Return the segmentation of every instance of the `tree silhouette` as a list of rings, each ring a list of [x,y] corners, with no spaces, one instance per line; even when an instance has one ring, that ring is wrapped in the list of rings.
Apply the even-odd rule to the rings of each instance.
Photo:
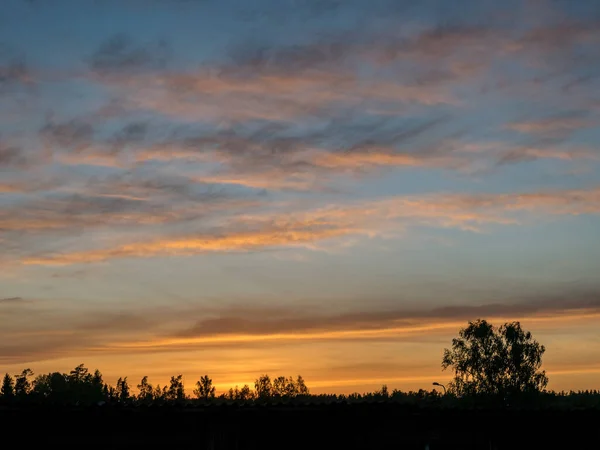
[[[97,368],[94,373],[91,377],[90,386],[90,393],[92,402],[100,402],[104,398],[103,393],[104,383],[102,375],[100,371]]]
[[[5,400],[11,400],[15,396],[14,385],[14,381],[12,377],[11,377],[7,372],[3,378],[2,385],[0,388],[0,396]]]
[[[167,394],[167,388],[165,385],[162,389],[158,383],[154,389],[153,396],[153,400],[159,402],[166,400]]]
[[[29,394],[31,390],[32,386],[29,380],[30,377],[33,377],[34,373],[28,368],[22,371],[21,374],[15,376],[15,396],[23,398]]]
[[[241,389],[236,385],[235,388],[230,388],[228,392],[224,397],[230,400],[238,400],[245,401],[253,399],[253,393],[248,385],[244,385]]]
[[[308,391],[302,377],[298,376],[297,381],[292,377],[279,376],[273,380],[272,387],[272,395],[282,397],[294,397],[298,395],[306,395]]]
[[[183,375],[179,374],[178,376],[172,376],[170,380],[170,385],[167,391],[167,397],[166,395],[167,400],[176,401],[180,401],[185,399],[185,394],[183,382]]]
[[[548,382],[545,372],[540,370],[545,347],[537,342],[530,333],[523,330],[518,322],[507,323],[498,328],[481,319],[469,323],[467,327],[460,330],[458,338],[453,339],[451,349],[445,349],[442,364],[444,370],[451,367],[454,372],[454,378],[448,389],[460,396],[464,395],[481,394],[503,395],[539,392],[544,390]]]
[[[375,397],[383,398],[387,398],[390,396],[388,388],[386,384],[383,384],[380,390],[376,391],[374,394]]]
[[[97,370],[92,375],[82,363],[74,369],[68,374],[57,372],[38,375],[31,384],[31,392],[34,396],[36,401],[45,399],[53,403],[64,404],[68,403],[89,405],[101,401],[104,397],[103,391],[104,387],[101,373]]]
[[[84,364],[80,364],[71,371],[67,377],[68,385],[71,395],[76,399],[85,403],[90,401],[89,397],[91,396],[90,392],[92,378]]]
[[[271,380],[269,376],[265,374],[259,377],[255,382],[255,389],[257,397],[263,399],[271,397],[273,393],[273,388]]]
[[[127,381],[127,377],[123,378],[118,379],[114,395],[119,403],[127,403],[130,398],[130,389]]]
[[[153,386],[148,383],[148,377],[145,375],[137,386],[139,392],[137,399],[143,403],[147,404],[151,403],[154,398],[154,393]]]
[[[309,390],[305,383],[305,382],[302,376],[298,375],[296,381],[296,387],[298,395],[309,395]]]
[[[41,374],[36,377],[32,384],[32,392],[36,395],[38,399],[45,399],[53,403],[65,404],[71,401],[76,402],[78,399],[76,391],[71,391],[67,376],[59,372],[53,372],[55,373]]]
[[[272,388],[272,392],[274,396],[278,396],[282,397],[288,395],[288,379],[284,376],[280,376],[273,379]],[[295,390],[293,384],[293,378],[292,383],[291,391]]]
[[[253,394],[249,386],[246,384],[240,389],[239,394],[239,400],[245,401],[250,400],[253,398]]]
[[[72,370],[69,374],[68,378],[70,383],[75,384],[80,384],[85,382],[87,378],[89,372],[87,368],[82,363]]]
[[[115,391],[114,387],[110,386],[106,383],[103,387],[102,392],[103,398],[109,401],[114,399],[115,397]]]
[[[230,388],[226,396],[227,399],[232,400],[238,400],[240,395],[240,392],[238,387],[236,384],[235,388]]]
[[[200,378],[200,380],[196,382],[196,389],[193,391],[197,398],[201,399],[205,399],[214,398],[215,396],[216,389],[213,385],[212,379],[207,375],[205,375]]]

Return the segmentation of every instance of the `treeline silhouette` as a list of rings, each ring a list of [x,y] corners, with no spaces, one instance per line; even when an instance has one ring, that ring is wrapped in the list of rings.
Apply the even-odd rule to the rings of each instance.
[[[133,405],[160,405],[168,403],[212,402],[221,401],[236,402],[261,401],[273,399],[310,398],[309,390],[302,376],[292,377],[281,376],[271,379],[270,375],[263,375],[256,379],[253,388],[247,385],[236,387],[218,395],[212,379],[207,375],[201,376],[196,382],[191,395],[186,394],[182,373],[171,377],[168,385],[153,385],[149,383],[148,377],[144,376],[136,386],[138,393],[134,393],[127,377],[119,378],[114,386],[104,382],[102,374],[98,369],[92,372],[82,363],[68,373],[53,372],[36,376],[29,367],[13,377],[8,372],[4,375],[0,389],[0,401],[4,404],[36,404],[41,403],[63,405],[101,405],[110,404]]]
[[[36,375],[29,368],[16,375],[5,374],[0,389],[0,404],[6,406],[33,405],[80,406],[150,406],[173,405],[181,406],[214,405],[291,404],[304,405],[368,403],[392,403],[423,408],[498,407],[534,406],[541,408],[600,408],[600,391],[596,390],[560,392],[549,391],[524,393],[500,397],[484,393],[475,393],[459,396],[452,392],[444,393],[435,389],[412,391],[391,390],[385,385],[373,392],[344,394],[311,394],[302,376],[292,377],[279,376],[272,379],[269,375],[262,375],[256,379],[253,386],[235,387],[218,394],[211,378],[207,374],[198,378],[190,395],[186,392],[182,373],[171,377],[168,385],[151,385],[145,375],[135,387],[135,393],[127,378],[118,378],[115,387],[105,382],[100,370],[91,371],[81,363],[68,373],[55,372]]]
[[[152,385],[147,376],[132,384],[127,377],[119,378],[114,386],[105,382],[99,370],[91,371],[82,364],[67,373],[56,372],[35,375],[29,368],[16,375],[5,374],[0,387],[0,432],[7,436],[26,426],[33,432],[20,435],[24,445],[32,447],[35,440],[46,446],[81,447],[83,438],[103,448],[195,448],[217,450],[302,448],[385,449],[398,448],[420,450],[466,449],[600,448],[600,436],[596,431],[600,418],[600,391],[555,392],[547,390],[548,378],[541,365],[545,348],[516,322],[496,327],[484,320],[477,320],[462,329],[443,354],[442,369],[452,369],[452,379],[445,384],[432,383],[444,391],[434,389],[405,392],[383,386],[373,392],[345,394],[313,394],[302,377],[260,375],[252,386],[246,385],[218,393],[209,375],[201,375],[186,390],[182,374],[172,376],[166,385]]]

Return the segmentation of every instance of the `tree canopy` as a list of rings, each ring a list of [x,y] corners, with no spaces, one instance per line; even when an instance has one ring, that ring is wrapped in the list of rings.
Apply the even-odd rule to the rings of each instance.
[[[506,323],[498,328],[484,320],[480,319],[469,323],[467,327],[460,330],[458,338],[453,339],[451,349],[445,349],[442,364],[444,370],[450,368],[454,371],[454,377],[449,386],[450,391],[460,396],[477,394],[498,395],[514,395],[539,392],[546,388],[548,381],[545,371],[541,370],[542,358],[546,348],[537,342],[528,331],[523,330],[519,322]]]

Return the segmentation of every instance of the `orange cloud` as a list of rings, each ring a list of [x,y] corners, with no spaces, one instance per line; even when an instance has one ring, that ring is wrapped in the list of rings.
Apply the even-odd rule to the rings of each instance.
[[[271,169],[256,173],[238,174],[234,173],[212,174],[195,178],[199,182],[221,184],[230,184],[260,189],[279,190],[294,190],[301,191],[318,190],[322,184],[317,173],[288,173],[284,170]]]
[[[550,117],[541,119],[516,122],[507,125],[507,128],[524,133],[551,135],[561,135],[567,132],[574,131],[596,125],[596,121],[586,117],[571,115],[564,116]]]
[[[303,229],[280,229],[231,234],[226,236],[205,236],[160,240],[130,244],[107,250],[95,250],[61,255],[53,257],[33,257],[22,260],[26,264],[70,264],[96,262],[114,258],[129,257],[149,257],[159,255],[191,255],[210,252],[246,251],[271,247],[301,245],[324,239],[341,236],[350,233],[349,229],[330,229],[312,230],[307,227]]]
[[[265,165],[255,161],[256,167],[252,166],[252,155],[247,156],[248,162],[246,166],[235,160],[235,156],[224,155],[219,153],[213,155],[213,161],[224,164],[233,163],[233,167],[225,171],[199,176],[194,178],[197,182],[226,184],[235,184],[255,188],[273,189],[310,190],[326,190],[331,179],[337,175],[347,173],[359,174],[387,167],[400,167],[457,168],[467,164],[467,159],[456,157],[430,157],[417,154],[398,153],[392,149],[375,147],[358,151],[341,152],[332,152],[325,149],[312,149],[307,146],[306,150],[292,152],[289,156],[281,158],[281,164]]]
[[[17,184],[5,183],[0,183],[0,193],[11,193],[22,192],[22,188],[16,185]]]
[[[368,151],[356,152],[341,152],[335,153],[327,152],[315,153],[310,161],[316,166],[331,169],[363,169],[370,166],[422,167],[450,167],[460,165],[460,159],[453,157],[429,157],[416,154],[396,153],[387,149],[381,149],[373,148]]]

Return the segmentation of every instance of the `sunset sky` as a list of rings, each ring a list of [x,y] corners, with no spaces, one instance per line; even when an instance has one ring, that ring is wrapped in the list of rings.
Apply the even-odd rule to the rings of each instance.
[[[302,375],[313,392],[360,392],[379,388],[430,389],[432,381],[447,382],[452,376],[440,368],[443,350],[469,319],[485,318],[497,324],[518,319],[547,349],[544,359],[552,390],[600,388],[600,0],[422,0],[2,0],[0,19],[0,372],[14,374],[29,366],[34,372],[67,371],[81,363],[101,370],[109,383],[126,374],[133,386],[146,374],[150,382],[164,384],[171,375],[183,373],[189,390],[199,375],[210,374],[219,390],[252,382],[260,375]]]

